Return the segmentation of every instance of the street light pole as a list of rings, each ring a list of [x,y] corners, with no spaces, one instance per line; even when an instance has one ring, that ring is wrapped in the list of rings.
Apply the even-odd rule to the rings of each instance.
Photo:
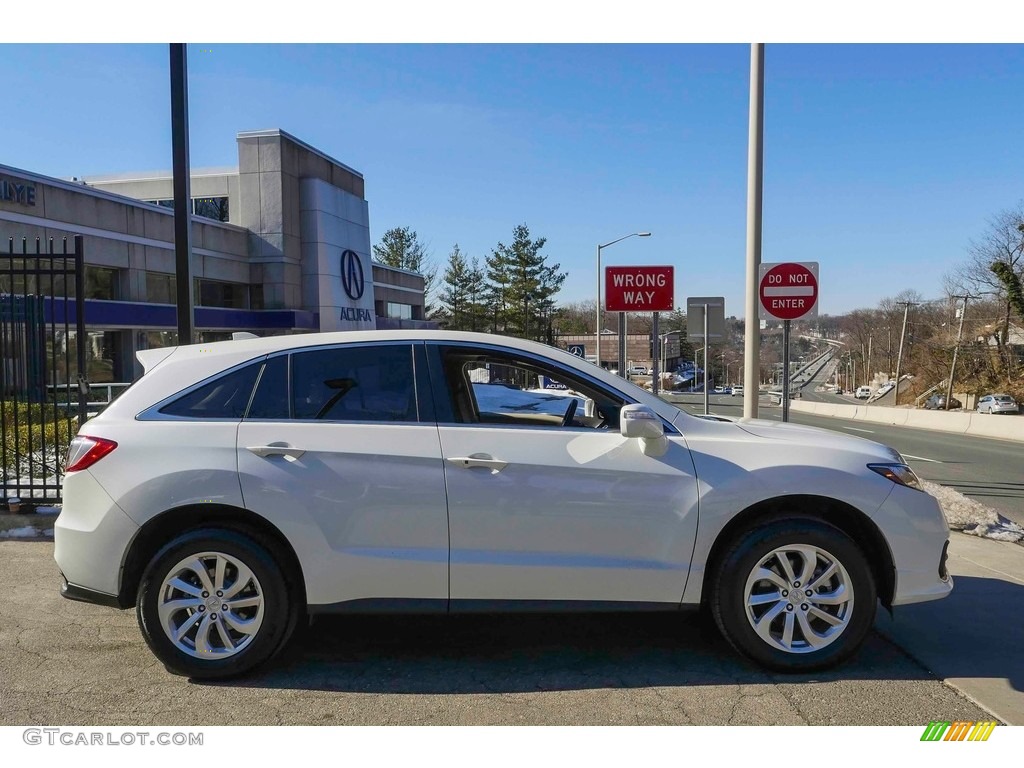
[[[650,232],[634,232],[607,243],[597,245],[596,262],[596,281],[595,336],[595,361],[597,366],[601,368],[601,354],[600,345],[601,335],[600,331],[601,321],[601,250],[633,236],[644,237],[652,236]]]

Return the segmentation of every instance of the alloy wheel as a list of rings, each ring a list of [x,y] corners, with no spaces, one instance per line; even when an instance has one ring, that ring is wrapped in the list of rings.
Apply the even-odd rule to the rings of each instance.
[[[259,581],[248,566],[238,558],[221,552],[207,551],[185,557],[169,570],[160,587],[157,605],[160,626],[173,645],[180,651],[192,657],[205,659],[230,657],[244,650],[256,637],[264,619],[264,594]]]
[[[850,623],[854,608],[854,592],[851,578],[841,562],[825,549],[807,544],[794,544],[774,549],[759,561],[749,574],[744,589],[744,601],[746,616],[752,628],[765,643],[779,650],[800,654],[819,651],[837,640]]]

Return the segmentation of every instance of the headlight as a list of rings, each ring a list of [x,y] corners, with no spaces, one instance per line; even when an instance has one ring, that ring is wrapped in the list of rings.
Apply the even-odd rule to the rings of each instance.
[[[916,490],[923,491],[920,481],[914,472],[908,465],[901,463],[887,463],[883,464],[870,464],[866,466],[873,471],[885,477],[893,482]]]

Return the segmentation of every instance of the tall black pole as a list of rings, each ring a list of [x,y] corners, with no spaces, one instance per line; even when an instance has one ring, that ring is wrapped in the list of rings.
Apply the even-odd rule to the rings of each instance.
[[[191,344],[193,340],[193,284],[191,264],[191,208],[188,127],[187,56],[185,44],[170,44],[170,67],[174,216],[178,345]]]
[[[87,418],[87,398],[89,391],[87,371],[86,348],[88,341],[85,322],[85,278],[84,236],[77,234],[74,238],[74,245],[76,261],[75,280],[75,301],[77,345],[78,389],[78,406],[79,412],[78,425],[83,425]]]
[[[790,346],[791,320],[783,320],[783,372],[782,395],[782,418],[783,422],[789,422],[790,376]]]

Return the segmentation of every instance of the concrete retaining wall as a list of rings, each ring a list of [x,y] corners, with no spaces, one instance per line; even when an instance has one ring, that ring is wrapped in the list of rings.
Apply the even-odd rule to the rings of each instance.
[[[895,425],[946,432],[1019,441],[1024,442],[1024,415],[984,415],[973,412],[949,412],[844,404],[791,401],[790,410],[821,416],[850,419],[873,423]]]

